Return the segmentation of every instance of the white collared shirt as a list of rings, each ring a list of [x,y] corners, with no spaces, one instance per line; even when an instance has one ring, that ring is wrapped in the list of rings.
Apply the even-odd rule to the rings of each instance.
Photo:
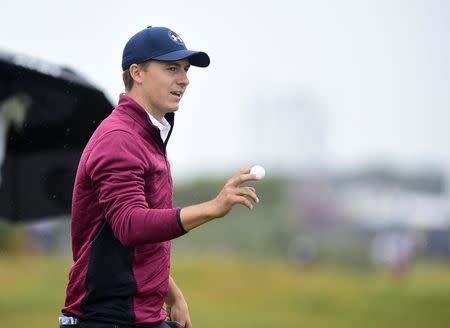
[[[171,128],[171,126],[167,120],[163,117],[161,122],[159,121],[155,118],[149,113],[147,111],[147,113],[152,124],[156,126],[160,131],[161,138],[164,143],[165,143]]]

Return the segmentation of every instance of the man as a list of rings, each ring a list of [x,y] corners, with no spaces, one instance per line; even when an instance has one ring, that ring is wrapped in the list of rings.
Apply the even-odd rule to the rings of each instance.
[[[72,208],[72,246],[74,263],[70,271],[65,305],[59,322],[65,327],[161,327],[192,327],[188,307],[182,293],[170,275],[170,252],[172,240],[203,224],[226,215],[234,205],[241,204],[251,209],[254,202],[259,202],[254,188],[239,185],[259,179],[246,168],[228,181],[217,197],[207,202],[182,208],[174,208],[172,202],[172,181],[169,164],[166,155],[166,146],[174,125],[174,113],[178,110],[180,101],[189,83],[187,75],[190,66],[208,67],[210,61],[207,53],[187,50],[183,41],[175,32],[163,27],[149,27],[139,32],[128,41],[123,52],[122,65],[126,93],[121,95],[119,103],[110,116],[102,122],[92,136],[81,157],[75,181]]]

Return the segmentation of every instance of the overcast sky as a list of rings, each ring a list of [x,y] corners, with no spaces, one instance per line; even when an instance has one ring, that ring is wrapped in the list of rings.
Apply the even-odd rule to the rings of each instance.
[[[316,165],[330,168],[356,166],[373,161],[411,166],[432,165],[450,168],[450,2],[433,0],[289,1],[140,1],[36,1],[2,0],[0,14],[0,48],[67,65],[79,71],[102,89],[115,104],[122,89],[120,64],[123,46],[133,34],[149,25],[170,27],[182,37],[189,48],[207,51],[213,63],[206,69],[193,68],[190,72],[191,83],[176,118],[176,127],[169,148],[174,173],[179,176],[208,171],[232,172],[241,165],[258,163],[271,168]]]

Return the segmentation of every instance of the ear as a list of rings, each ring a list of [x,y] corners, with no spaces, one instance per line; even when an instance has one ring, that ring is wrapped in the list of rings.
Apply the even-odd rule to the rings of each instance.
[[[136,84],[141,84],[143,80],[142,77],[142,71],[139,65],[135,64],[132,64],[129,68],[130,75]]]

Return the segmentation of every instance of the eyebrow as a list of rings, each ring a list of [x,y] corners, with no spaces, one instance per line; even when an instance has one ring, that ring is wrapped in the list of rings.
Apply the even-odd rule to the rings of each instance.
[[[167,62],[166,65],[169,66],[174,66],[181,67],[182,65],[176,62]],[[188,64],[184,67],[186,68],[186,67],[188,68],[192,65]]]

